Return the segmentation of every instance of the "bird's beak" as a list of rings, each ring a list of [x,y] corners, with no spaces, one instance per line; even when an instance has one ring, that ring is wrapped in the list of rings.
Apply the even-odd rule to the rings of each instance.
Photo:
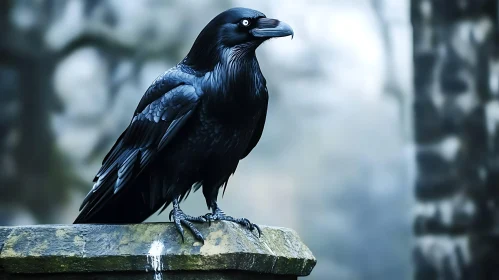
[[[293,29],[287,24],[281,21],[274,19],[264,18],[260,18],[257,22],[256,27],[251,30],[251,34],[255,37],[262,38],[266,38],[292,36],[293,38],[294,34]]]

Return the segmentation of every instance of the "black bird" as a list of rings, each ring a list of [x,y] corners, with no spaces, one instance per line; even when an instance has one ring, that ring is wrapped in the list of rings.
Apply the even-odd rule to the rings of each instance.
[[[209,222],[217,220],[232,221],[246,227],[250,230],[257,229],[260,235],[260,228],[246,219],[238,219],[225,215],[217,203],[219,188],[226,187],[230,176],[235,172],[239,161],[247,156],[259,141],[263,130],[267,112],[268,96],[265,79],[261,72],[255,53],[256,48],[270,38],[294,35],[290,26],[278,20],[268,18],[261,12],[244,8],[233,8],[219,14],[201,31],[188,54],[180,63],[157,78],[147,90],[138,105],[130,124],[118,139],[104,159],[101,167],[94,179],[95,184],[84,200],[75,223],[140,223],[162,207],[162,211],[173,202],[173,208],[170,215],[183,239],[183,225],[189,228],[198,240],[204,240],[203,236],[191,222]],[[178,205],[193,190],[197,190],[202,187],[208,208],[213,212],[199,217],[195,217],[184,214]]]

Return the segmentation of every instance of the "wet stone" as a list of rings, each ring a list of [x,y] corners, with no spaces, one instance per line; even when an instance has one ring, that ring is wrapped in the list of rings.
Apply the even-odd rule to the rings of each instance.
[[[0,265],[7,274],[8,279],[61,279],[97,279],[104,276],[108,279],[174,279],[296,279],[296,277],[309,275],[316,264],[316,260],[309,249],[302,242],[295,231],[284,228],[262,226],[262,234],[261,239],[238,225],[228,222],[217,222],[210,225],[201,223],[198,227],[206,239],[204,245],[196,241],[187,231],[184,244],[172,223],[157,223],[122,225],[56,225],[9,227],[0,227],[0,244],[4,244],[0,254]]]

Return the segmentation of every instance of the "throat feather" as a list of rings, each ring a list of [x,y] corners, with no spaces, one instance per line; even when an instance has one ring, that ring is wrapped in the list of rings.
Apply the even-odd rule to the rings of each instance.
[[[220,70],[222,71],[225,78],[223,82],[226,84],[228,92],[232,92],[239,96],[259,96],[262,87],[266,86],[262,82],[263,77],[260,70],[258,62],[254,53],[244,48],[232,48],[224,57],[220,64]]]

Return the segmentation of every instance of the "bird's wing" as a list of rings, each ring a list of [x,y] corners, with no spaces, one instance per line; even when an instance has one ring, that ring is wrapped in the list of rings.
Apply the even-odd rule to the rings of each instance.
[[[94,179],[95,185],[84,200],[80,208],[81,212],[77,220],[96,212],[110,199],[123,188],[127,187],[131,181],[137,177],[148,165],[157,153],[165,147],[195,110],[200,98],[194,87],[190,85],[180,84],[173,87],[166,85],[158,86],[162,81],[157,80],[149,89],[142,99],[129,126],[122,134],[104,160],[101,168]],[[171,88],[166,92],[158,93],[157,91],[166,88]]]
[[[259,141],[263,132],[264,127],[266,119],[267,109],[267,104],[266,102],[265,106],[261,112],[258,120],[257,121],[257,125],[255,131],[254,131],[250,140],[247,148],[241,159],[245,158],[252,150],[257,144]]]

